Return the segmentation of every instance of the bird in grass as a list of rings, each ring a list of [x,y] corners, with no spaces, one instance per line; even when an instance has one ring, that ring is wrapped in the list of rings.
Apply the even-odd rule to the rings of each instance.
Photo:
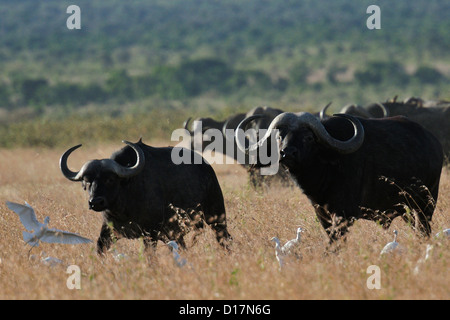
[[[128,258],[129,257],[125,254],[119,252],[114,248],[111,250],[110,250],[115,261],[118,262],[122,260],[124,260]]]
[[[398,231],[396,230],[394,230],[394,240],[385,245],[380,254],[380,256],[397,251],[398,251],[398,247],[399,243],[397,241]]]
[[[179,267],[183,267],[187,263],[186,259],[182,258],[181,257],[178,252],[178,246],[176,242],[174,241],[170,241],[166,244],[171,248],[175,264]]]
[[[44,223],[40,223],[37,219],[34,209],[29,204],[25,202],[25,205],[20,204],[7,201],[6,203],[9,209],[10,209],[19,215],[20,221],[29,232],[23,231],[23,238],[25,242],[31,246],[31,249],[38,246],[40,241],[49,243],[72,244],[79,244],[92,242],[91,240],[83,237],[75,233],[48,228],[48,224],[50,220],[48,216],[44,219]]]
[[[426,249],[425,257],[418,260],[418,261],[414,270],[414,274],[416,275],[419,273],[421,265],[425,263],[430,257],[432,249],[433,249],[433,245],[429,244],[427,244]]]
[[[270,240],[274,242],[275,242],[275,253],[277,260],[278,261],[280,270],[284,267],[284,253],[282,252],[282,248],[280,244],[279,239],[276,237],[274,237]]]
[[[287,254],[291,252],[291,250],[295,249],[295,247],[299,246],[301,239],[301,234],[303,231],[303,230],[300,226],[297,230],[297,235],[295,239],[290,240],[284,244],[281,250],[283,254]]]
[[[441,238],[441,237],[445,238],[450,239],[450,228],[447,228],[442,231],[438,232],[435,236],[437,238]]]
[[[49,257],[43,258],[41,259],[41,263],[43,263],[43,264],[51,267],[55,267],[55,266],[63,264],[63,261],[57,258],[48,256]]]
[[[61,260],[57,258],[49,256],[46,256],[46,254],[43,250],[40,254],[40,257],[38,257],[38,255],[33,254],[29,256],[29,260],[35,262],[39,262],[44,265],[51,267],[54,267],[58,265],[63,265],[64,262]]]

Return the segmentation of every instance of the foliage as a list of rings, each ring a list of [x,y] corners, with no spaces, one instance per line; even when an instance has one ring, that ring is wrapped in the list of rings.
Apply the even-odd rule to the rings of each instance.
[[[434,84],[436,84],[442,81],[445,81],[445,76],[440,72],[434,68],[433,67],[425,66],[420,66],[415,72],[412,78],[421,83]]]
[[[355,77],[357,82],[362,85],[378,85],[384,82],[401,87],[402,86],[406,85],[409,80],[409,78],[405,71],[403,67],[400,63],[392,61],[387,62],[379,61],[375,61],[373,62],[369,62],[366,67],[362,70],[355,72]]]
[[[81,0],[77,2],[82,14],[81,30],[66,29],[67,8],[72,2],[51,0],[37,2],[30,0],[16,1],[0,0],[1,23],[0,32],[0,123],[48,119],[70,121],[74,115],[90,113],[102,117],[141,113],[160,108],[170,111],[172,104],[192,109],[185,114],[202,111],[210,116],[219,115],[223,117],[240,108],[246,111],[258,104],[316,110],[332,100],[334,109],[349,103],[363,104],[375,100],[384,100],[393,96],[420,96],[426,99],[447,99],[450,85],[449,63],[450,25],[448,7],[444,1],[415,1],[414,6],[407,1],[377,1],[382,11],[382,29],[373,31],[366,29],[367,8],[373,1],[336,0],[326,4],[310,1],[173,0],[127,1],[112,0],[107,2]]]

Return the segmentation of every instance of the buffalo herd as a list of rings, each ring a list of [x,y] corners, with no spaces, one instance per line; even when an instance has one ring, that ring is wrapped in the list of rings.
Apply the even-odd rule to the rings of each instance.
[[[232,145],[234,155],[244,155],[244,167],[248,170],[251,184],[256,188],[267,182],[259,171],[268,165],[257,158],[252,163],[248,162],[249,156],[263,150],[275,150],[279,171],[273,175],[291,187],[297,185],[309,199],[331,243],[343,237],[356,219],[373,220],[387,229],[394,218],[401,216],[420,235],[429,237],[431,233],[430,224],[438,196],[441,171],[450,159],[450,101],[424,101],[413,97],[400,103],[396,98],[383,103],[374,103],[366,106],[350,105],[343,108],[337,114],[327,115],[329,104],[317,113],[291,112],[265,107],[254,108],[246,113],[239,113],[221,121],[203,117],[191,123],[189,118],[183,125],[192,142],[190,149],[178,147],[157,148],[146,145],[141,140],[136,143],[123,141],[127,145],[107,159],[87,161],[78,171],[71,171],[67,164],[68,156],[81,145],[74,146],[62,154],[60,161],[61,171],[68,180],[81,182],[89,194],[89,208],[103,214],[103,223],[97,243],[98,254],[103,254],[110,246],[114,237],[143,238],[146,245],[156,246],[158,240],[174,240],[184,247],[184,233],[173,219],[181,211],[190,218],[194,215],[201,217],[194,222],[196,230],[208,224],[215,233],[218,242],[226,248],[232,238],[228,231],[224,198],[216,175],[210,164],[197,153],[193,143],[197,134],[203,135],[211,128],[223,133],[223,150]],[[193,162],[176,164],[172,157],[174,153],[190,158]],[[262,133],[252,140],[245,135],[249,128]],[[201,152],[211,141],[201,139]]]

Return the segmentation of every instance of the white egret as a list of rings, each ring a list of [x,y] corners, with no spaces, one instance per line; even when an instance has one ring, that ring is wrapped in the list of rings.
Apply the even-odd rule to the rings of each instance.
[[[427,261],[430,257],[431,252],[433,248],[433,245],[429,244],[427,244],[426,249],[425,257],[420,259],[419,259],[414,270],[414,274],[418,274],[420,270],[420,266]]]
[[[32,232],[23,231],[23,235],[24,241],[32,247],[36,247],[39,245],[39,241],[50,243],[73,244],[91,243],[91,240],[83,237],[75,233],[48,228],[48,224],[50,220],[48,216],[44,219],[44,223],[40,223],[37,219],[34,209],[27,203],[24,205],[7,201],[6,203],[9,209],[18,214],[22,223],[27,230]]]
[[[434,236],[437,238],[441,238],[441,237],[445,238],[450,239],[450,228],[446,228],[448,229],[445,229],[440,232],[439,232]]]
[[[277,260],[278,261],[280,270],[283,268],[284,264],[284,255],[282,251],[282,247],[281,246],[278,238],[276,237],[274,237],[270,240],[274,242],[275,242],[275,253]]]
[[[128,258],[128,255],[127,255],[123,253],[118,252],[116,249],[117,248],[112,248],[114,249],[110,250],[115,261],[118,262],[122,260],[124,260]]]
[[[283,254],[287,254],[291,252],[291,250],[292,250],[300,244],[301,238],[301,234],[303,231],[303,230],[300,226],[297,230],[297,235],[295,239],[290,240],[284,244],[281,250]]]
[[[33,255],[35,254],[29,256],[29,260],[34,262],[38,262],[42,263],[42,264],[50,267],[54,267],[60,264],[61,264],[65,263],[61,260],[57,258],[49,256],[46,256],[46,252],[42,251],[40,254],[40,259],[37,255]]]
[[[170,241],[166,244],[171,248],[173,256],[175,262],[178,267],[183,267],[187,263],[186,259],[182,258],[181,257],[178,252],[178,246],[176,242],[174,241]]]
[[[398,246],[399,244],[397,241],[398,231],[396,230],[394,230],[394,240],[391,242],[385,245],[380,254],[380,256],[386,254],[394,252],[398,250]]]
[[[63,264],[63,261],[57,258],[51,257],[49,256],[45,258],[41,258],[41,262],[45,265],[52,267],[54,267],[58,265]]]

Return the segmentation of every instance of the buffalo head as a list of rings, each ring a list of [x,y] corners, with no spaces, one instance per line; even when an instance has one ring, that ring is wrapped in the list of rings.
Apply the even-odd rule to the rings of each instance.
[[[89,197],[89,208],[95,211],[103,211],[108,209],[115,201],[119,195],[122,182],[139,174],[143,169],[145,165],[145,157],[143,152],[140,147],[127,141],[122,141],[132,148],[136,155],[136,163],[131,167],[124,166],[111,159],[91,160],[85,163],[78,172],[74,172],[69,169],[67,164],[67,160],[70,154],[81,146],[81,144],[68,149],[60,158],[60,168],[64,176],[71,181],[81,181],[86,190],[88,187]]]
[[[279,138],[281,138],[280,146],[280,162],[286,162],[293,161],[300,162],[303,157],[308,156],[314,151],[313,149],[320,145],[343,154],[351,153],[357,150],[362,144],[364,140],[364,129],[358,119],[349,115],[341,114],[335,115],[347,119],[353,124],[354,132],[353,136],[349,139],[344,141],[335,138],[330,135],[317,117],[311,114],[304,112],[298,113],[284,113],[277,116],[270,125],[268,130],[263,138],[255,144],[246,147],[241,144],[239,139],[236,139],[238,146],[242,151],[249,152],[254,152],[266,143],[270,142],[270,137],[278,131]],[[246,124],[258,116],[253,116],[242,121],[238,128],[245,127]]]

